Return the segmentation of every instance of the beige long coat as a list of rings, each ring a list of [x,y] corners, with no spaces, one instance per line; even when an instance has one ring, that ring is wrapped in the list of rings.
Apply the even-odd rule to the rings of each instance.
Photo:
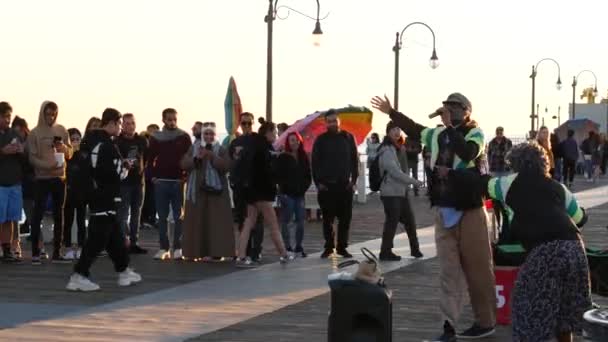
[[[208,160],[194,161],[193,156],[193,145],[181,161],[182,168],[190,173],[196,172],[196,184],[192,185],[196,199],[186,198],[182,245],[184,257],[188,259],[207,257],[233,257],[235,252],[235,247],[232,212],[226,174],[230,164],[228,153],[222,146],[213,160],[213,165],[220,174],[223,190],[221,194],[215,194],[203,191],[203,186],[205,182],[205,171]]]

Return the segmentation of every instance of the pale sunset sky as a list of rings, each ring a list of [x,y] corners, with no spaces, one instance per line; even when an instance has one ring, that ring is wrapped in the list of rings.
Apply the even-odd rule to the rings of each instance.
[[[562,122],[566,118],[572,95],[572,77],[585,68],[597,73],[600,96],[606,96],[608,85],[607,45],[608,1],[591,0],[583,2],[539,0],[485,1],[460,0],[321,0],[322,13],[331,12],[321,25],[324,32],[321,47],[312,45],[313,21],[293,13],[288,19],[275,21],[274,58],[274,121],[291,123],[313,111],[348,105],[369,106],[371,96],[386,94],[393,98],[393,47],[395,33],[412,21],[424,21],[433,28],[437,37],[437,51],[441,65],[434,71],[429,66],[432,42],[430,33],[424,27],[412,27],[406,31],[401,57],[400,109],[423,124],[435,124],[426,116],[435,110],[449,93],[459,91],[469,97],[474,107],[473,115],[491,137],[496,126],[503,125],[507,135],[523,135],[529,128],[531,66],[544,57],[554,57],[561,65],[562,91],[556,91],[557,69],[553,63],[541,63],[537,80],[537,102],[554,114],[561,105]],[[149,123],[161,123],[162,108],[175,107],[179,113],[178,124],[188,131],[194,121],[216,121],[223,130],[224,123],[223,104],[229,77],[234,75],[245,110],[263,117],[265,108],[266,34],[264,19],[268,2],[263,0],[0,0],[2,32],[0,99],[12,103],[15,115],[26,117],[31,127],[35,126],[40,103],[46,99],[56,101],[60,106],[59,122],[68,127],[76,126],[82,129],[90,116],[98,115],[108,106],[137,115],[139,131]],[[280,0],[279,4],[290,6],[311,15],[316,14],[315,0]],[[374,130],[383,133],[388,117],[375,111]],[[593,84],[593,76],[585,73],[578,82],[577,98],[583,88]],[[549,127],[556,127],[556,122],[547,117]]]

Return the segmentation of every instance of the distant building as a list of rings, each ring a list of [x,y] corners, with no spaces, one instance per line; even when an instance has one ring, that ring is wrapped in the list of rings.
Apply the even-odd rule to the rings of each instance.
[[[593,121],[599,125],[600,132],[605,133],[607,132],[608,124],[608,103],[591,104],[581,103],[576,103],[576,114],[575,119],[588,119]],[[572,104],[570,104],[569,107],[570,118],[572,118]]]

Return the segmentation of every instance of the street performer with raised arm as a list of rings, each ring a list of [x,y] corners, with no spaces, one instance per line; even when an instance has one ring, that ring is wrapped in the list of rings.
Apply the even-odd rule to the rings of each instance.
[[[435,238],[440,267],[440,307],[444,321],[443,334],[434,341],[456,341],[457,337],[463,339],[476,339],[492,335],[495,331],[495,322],[496,300],[492,257],[485,211],[482,198],[482,190],[480,186],[480,161],[485,146],[483,132],[471,118],[472,106],[470,101],[461,93],[453,93],[443,102],[443,106],[428,117],[440,116],[444,126],[433,128],[424,127],[405,115],[393,109],[388,98],[375,97],[371,100],[373,107],[389,115],[391,120],[404,131],[409,138],[419,141],[431,151],[430,166],[433,170],[430,185],[431,204],[436,210]],[[462,309],[467,287],[473,310],[475,321],[471,328],[457,335],[454,329]]]

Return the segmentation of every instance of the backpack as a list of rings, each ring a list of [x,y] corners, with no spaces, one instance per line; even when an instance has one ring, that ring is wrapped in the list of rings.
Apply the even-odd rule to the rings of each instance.
[[[79,182],[77,182],[78,190],[81,195],[83,200],[88,203],[92,200],[94,194],[97,189],[97,185],[94,179],[94,169],[92,157],[96,157],[97,156],[100,144],[94,147],[92,147],[86,144],[81,144],[79,151],[73,155],[76,169],[78,170],[77,175]]]
[[[384,181],[386,176],[386,171],[381,176],[379,161],[381,153],[378,153],[375,158],[372,159],[369,168],[369,172],[368,176],[369,180],[369,187],[372,192],[379,192],[381,185]]]

